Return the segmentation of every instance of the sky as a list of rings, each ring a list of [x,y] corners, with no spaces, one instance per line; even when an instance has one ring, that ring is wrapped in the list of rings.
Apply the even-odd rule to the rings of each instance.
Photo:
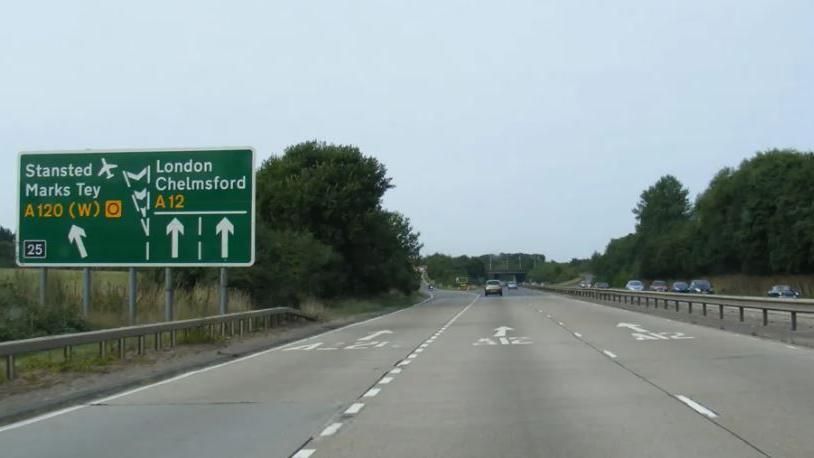
[[[814,149],[814,3],[808,0],[556,1],[385,1],[376,0],[250,1],[31,1],[5,3],[0,27],[0,225],[15,228],[16,156],[20,150],[253,146],[261,160],[293,144],[312,139],[357,146],[386,165],[396,187],[385,196],[385,207],[406,214],[421,233],[425,253],[476,254],[504,252],[539,252],[558,260],[587,256],[634,229],[633,209],[640,193],[664,174],[674,174],[697,196],[721,167],[735,166],[758,151],[773,148]]]

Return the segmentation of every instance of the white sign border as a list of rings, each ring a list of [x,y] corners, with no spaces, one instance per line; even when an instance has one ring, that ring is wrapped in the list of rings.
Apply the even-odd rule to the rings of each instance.
[[[131,148],[67,150],[47,150],[19,151],[17,157],[17,172],[16,199],[15,204],[17,225],[15,235],[15,260],[18,267],[33,267],[37,268],[60,267],[90,268],[103,267],[135,267],[172,268],[176,267],[229,268],[251,267],[255,264],[256,245],[256,150],[250,146],[235,146],[231,147],[203,147]],[[20,187],[22,170],[21,169],[21,158],[25,155],[70,154],[105,154],[134,153],[188,152],[234,151],[237,150],[251,150],[251,169],[252,182],[251,205],[251,247],[250,260],[246,263],[131,263],[60,263],[38,262],[22,262],[20,258]]]

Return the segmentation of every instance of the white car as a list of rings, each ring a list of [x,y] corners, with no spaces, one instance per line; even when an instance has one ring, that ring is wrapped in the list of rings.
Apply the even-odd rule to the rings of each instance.
[[[502,296],[503,296],[503,292],[502,283],[498,280],[488,280],[484,287],[484,296],[488,296],[492,294],[496,294]]]
[[[507,283],[507,288],[510,289],[517,289],[518,287],[517,283],[512,281],[511,281]]]

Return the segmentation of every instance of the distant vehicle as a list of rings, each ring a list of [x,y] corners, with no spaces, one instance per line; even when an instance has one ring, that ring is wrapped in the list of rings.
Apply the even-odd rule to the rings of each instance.
[[[607,289],[609,288],[609,284],[605,282],[598,282],[594,284],[594,288],[601,289]]]
[[[768,297],[789,298],[799,298],[801,295],[800,291],[795,289],[788,285],[774,285],[768,292]]]
[[[578,286],[581,288],[585,288],[589,287],[587,283],[583,281],[581,282],[580,282]]]
[[[430,291],[434,290],[434,287],[431,283],[428,287]]]
[[[697,279],[691,281],[689,287],[690,292],[700,294],[714,294],[714,290],[711,284],[708,280]]]
[[[686,293],[690,292],[689,286],[686,282],[682,282],[680,281],[678,282],[674,282],[670,290],[671,292],[676,293]]]
[[[512,281],[511,281],[507,283],[507,288],[510,289],[517,289],[518,287],[517,283]]]
[[[652,291],[661,292],[667,292],[668,290],[668,286],[666,281],[660,280],[654,280],[650,285],[649,289]]]
[[[632,291],[643,291],[645,288],[644,284],[641,281],[637,280],[631,280],[626,283],[625,289]]]
[[[484,287],[484,295],[487,296],[494,294],[498,295],[503,296],[503,289],[501,281],[497,280],[488,280]]]

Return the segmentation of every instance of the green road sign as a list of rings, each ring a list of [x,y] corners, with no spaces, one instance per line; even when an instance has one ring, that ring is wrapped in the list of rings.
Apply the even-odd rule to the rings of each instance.
[[[255,203],[254,152],[250,147],[217,149],[44,152],[23,152],[19,154],[17,260],[20,266],[248,266],[254,263],[254,209]]]

